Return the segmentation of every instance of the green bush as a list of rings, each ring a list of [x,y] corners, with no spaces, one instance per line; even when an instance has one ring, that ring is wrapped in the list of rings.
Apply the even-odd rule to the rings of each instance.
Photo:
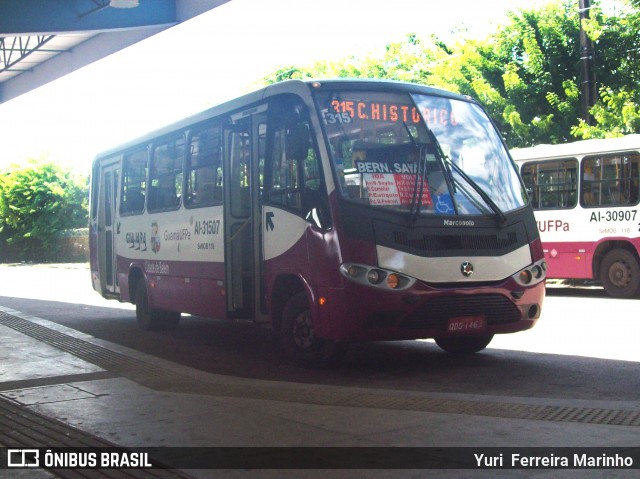
[[[29,160],[26,165],[15,166],[0,174],[0,256],[4,260],[51,261],[59,253],[60,245],[59,239],[65,230],[86,227],[88,222],[88,179],[79,177],[52,161]],[[8,258],[9,252],[16,257]]]

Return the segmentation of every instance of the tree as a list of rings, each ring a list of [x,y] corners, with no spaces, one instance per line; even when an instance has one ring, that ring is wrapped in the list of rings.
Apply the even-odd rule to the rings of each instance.
[[[437,84],[474,97],[484,104],[501,129],[510,147],[562,141],[568,139],[579,108],[577,83],[579,70],[575,64],[579,56],[578,36],[579,28],[575,2],[565,0],[564,3],[549,4],[539,9],[509,13],[510,22],[483,41],[461,43],[450,56],[450,60],[442,62],[432,78]]]
[[[616,4],[617,12],[615,16],[597,15],[585,27],[589,35],[595,42],[595,61],[596,79],[599,86],[599,100],[591,110],[593,121],[591,125],[580,119],[572,129],[572,134],[577,137],[585,138],[600,138],[620,136],[640,131],[640,48],[640,0],[634,0],[629,3],[620,3]]]
[[[640,50],[640,0],[618,0],[615,9],[603,10],[596,1],[592,2],[590,19],[584,26],[596,46],[595,68],[601,98],[591,111],[595,124],[587,125],[581,121],[580,86],[581,80],[579,34],[580,29],[577,0],[557,0],[538,8],[510,13],[508,23],[483,40],[468,40],[449,45],[434,36],[426,40],[410,34],[405,42],[389,44],[382,55],[371,55],[363,59],[351,57],[342,61],[318,62],[307,67],[284,68],[264,80],[268,83],[288,78],[359,77],[396,79],[436,86],[471,96],[479,100],[497,123],[510,147],[520,147],[543,143],[556,143],[581,138],[624,134],[638,131],[640,112],[640,68],[638,55]],[[634,1],[635,8],[631,7],[629,1]]]
[[[572,129],[573,134],[584,139],[618,137],[640,131],[640,106],[634,93],[629,91],[624,87],[617,91],[604,87],[600,93],[600,101],[590,109],[595,123],[590,125],[580,118],[579,124]]]
[[[382,56],[334,62],[318,62],[308,67],[283,68],[268,78],[266,82],[290,78],[307,78],[329,76],[382,78],[402,80],[440,87],[476,98],[483,104],[502,130],[509,146],[526,146],[540,142],[554,142],[566,140],[571,134],[571,127],[576,124],[576,113],[579,109],[578,87],[578,17],[573,0],[567,0],[538,9],[510,14],[510,23],[486,39],[463,41],[450,45],[433,36],[426,40],[410,34],[405,42],[389,44]]]
[[[580,60],[578,2],[574,0],[561,0],[541,8],[510,13],[510,22],[481,43],[467,42],[451,54],[451,60],[442,64],[440,71],[431,76],[431,80],[479,99],[488,109],[501,128],[509,146],[528,146],[539,143],[557,143],[579,138],[614,136],[637,132],[640,125],[640,61],[640,14],[637,7],[631,8],[628,2],[620,1],[606,13],[597,2],[592,2],[589,19],[583,26],[595,45],[594,69],[600,94],[599,100],[592,109],[593,125],[588,125],[581,119],[580,92],[581,75]]]
[[[0,244],[10,245],[19,253],[20,259],[45,261],[57,253],[57,240],[66,229],[85,227],[88,222],[88,190],[87,181],[77,177],[53,162],[29,160],[26,166],[15,166],[0,175]]]
[[[414,34],[408,34],[405,42],[398,42],[387,45],[384,52],[378,56],[371,54],[363,58],[359,58],[352,56],[334,61],[319,61],[307,66],[286,66],[277,70],[263,79],[264,83],[268,84],[291,79],[334,78],[368,78],[407,81],[426,84],[430,75],[429,66],[436,59],[435,54],[426,43]]]

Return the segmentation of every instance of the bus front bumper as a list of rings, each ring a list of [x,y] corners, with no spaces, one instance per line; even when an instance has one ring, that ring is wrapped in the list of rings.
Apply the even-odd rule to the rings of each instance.
[[[382,291],[358,284],[348,283],[341,289],[327,288],[320,292],[326,299],[325,304],[317,308],[316,330],[319,336],[336,341],[365,341],[440,338],[464,335],[481,335],[511,333],[531,329],[540,317],[544,300],[545,290],[544,282],[528,287],[521,287],[510,279],[499,285],[456,288],[435,288],[423,283],[417,283],[410,289],[404,292]]]

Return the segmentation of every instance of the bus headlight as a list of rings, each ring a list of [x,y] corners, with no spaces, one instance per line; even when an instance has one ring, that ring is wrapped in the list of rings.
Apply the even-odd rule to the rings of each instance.
[[[531,286],[539,283],[546,278],[546,264],[545,260],[541,260],[518,272],[517,274],[513,275],[513,279],[521,286]]]
[[[352,278],[356,278],[364,274],[367,271],[363,268],[355,265],[349,265],[345,270],[348,277]]]
[[[383,272],[380,271],[375,269],[370,269],[367,274],[367,278],[369,282],[370,283],[374,285],[378,284],[383,278]]]
[[[408,289],[415,284],[416,279],[399,273],[375,267],[360,264],[346,263],[340,266],[340,271],[343,276],[350,280],[360,284],[387,290],[399,291]]]
[[[531,268],[532,275],[534,279],[538,279],[541,278],[542,274],[542,267],[539,265],[534,265],[533,268]]]
[[[531,271],[527,269],[528,270],[522,270],[519,274],[519,279],[522,284],[526,285],[530,284],[533,277],[533,276]]]

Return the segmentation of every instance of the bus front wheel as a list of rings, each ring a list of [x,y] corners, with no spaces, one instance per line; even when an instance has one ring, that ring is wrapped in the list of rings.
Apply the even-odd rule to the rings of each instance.
[[[614,249],[606,254],[602,262],[601,267],[600,280],[607,294],[613,297],[620,298],[630,298],[636,295],[640,288],[640,267],[634,254],[624,249]]]
[[[147,289],[144,281],[140,280],[136,288],[136,294],[135,298],[136,306],[136,317],[138,325],[143,331],[162,330],[171,330],[177,328],[181,317],[179,312],[166,311],[150,308]]]
[[[306,293],[302,292],[293,296],[286,304],[283,312],[282,331],[283,346],[288,356],[297,363],[306,367],[317,368],[323,368],[332,365],[336,358],[337,346],[335,342],[315,337],[312,317]]]
[[[436,344],[442,349],[448,353],[458,355],[472,354],[480,351],[486,348],[493,338],[493,334],[488,335],[474,336],[446,337],[448,338],[435,338]]]

